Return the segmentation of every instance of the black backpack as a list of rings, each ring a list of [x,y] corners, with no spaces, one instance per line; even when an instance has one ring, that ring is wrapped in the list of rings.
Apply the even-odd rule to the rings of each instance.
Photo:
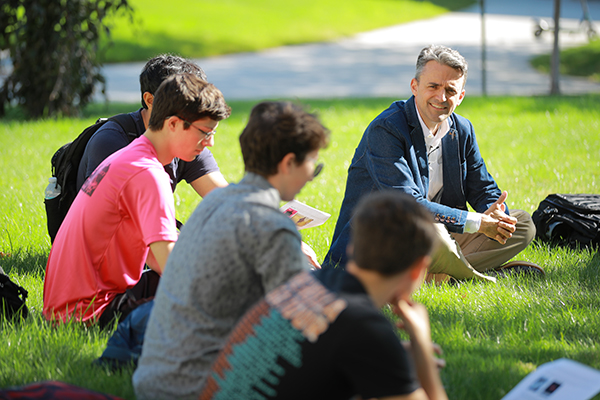
[[[19,317],[24,318],[28,317],[28,310],[26,304],[25,304],[28,294],[27,290],[11,281],[9,277],[5,274],[4,270],[0,267],[0,321],[5,320],[13,320]]]
[[[87,144],[90,139],[96,131],[109,121],[113,121],[119,124],[128,137],[131,142],[141,134],[137,132],[137,127],[135,121],[131,115],[127,114],[119,114],[109,118],[99,118],[96,123],[88,127],[72,142],[66,144],[56,151],[51,160],[52,172],[52,176],[57,178],[57,183],[61,189],[60,195],[50,200],[45,200],[48,232],[52,243],[69,209],[77,194],[77,176],[80,163]]]
[[[562,245],[573,247],[579,246],[583,247],[596,246],[600,243],[600,195],[594,194],[551,194],[541,202],[537,210],[533,213],[532,218],[537,230],[536,236],[542,240]]]

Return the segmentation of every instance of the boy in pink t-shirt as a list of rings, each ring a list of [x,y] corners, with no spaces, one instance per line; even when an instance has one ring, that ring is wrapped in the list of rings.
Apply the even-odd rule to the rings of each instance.
[[[229,116],[230,110],[218,89],[194,75],[182,74],[171,77],[164,81],[156,92],[148,130],[128,146],[108,157],[85,182],[72,205],[56,237],[48,259],[44,284],[44,316],[49,320],[66,321],[73,318],[79,321],[99,321],[104,326],[116,316],[124,316],[149,296],[153,296],[157,279],[151,279],[151,275],[161,274],[177,237],[173,197],[169,177],[162,167],[176,157],[188,161],[194,159],[204,148],[214,145],[213,136],[219,121]],[[146,261],[155,273],[142,273]]]

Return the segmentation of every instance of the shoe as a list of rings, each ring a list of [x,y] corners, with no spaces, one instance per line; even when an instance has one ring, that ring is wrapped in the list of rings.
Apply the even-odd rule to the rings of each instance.
[[[456,287],[460,287],[461,283],[461,281],[453,277],[451,277],[447,280],[447,284],[450,286]]]
[[[545,276],[545,272],[542,267],[530,262],[522,261],[512,261],[494,269],[493,271],[489,271],[493,276],[504,277],[509,275],[513,275],[520,274],[534,277],[538,277]]]

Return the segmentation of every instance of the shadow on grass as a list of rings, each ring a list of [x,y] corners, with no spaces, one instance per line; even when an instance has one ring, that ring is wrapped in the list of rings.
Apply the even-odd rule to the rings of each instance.
[[[48,257],[48,254],[44,252],[27,252],[18,250],[16,253],[2,253],[0,256],[0,265],[8,275],[15,274],[23,275],[24,274],[39,274],[43,278]]]
[[[20,122],[27,121],[28,119],[24,111],[21,107],[15,106],[9,106],[4,109],[5,114],[0,117],[0,122]]]
[[[600,286],[600,253],[598,252],[598,248],[596,248],[592,259],[587,262],[580,268],[579,273],[579,281],[581,285],[589,290],[597,291]]]
[[[115,371],[93,365],[93,361],[100,355],[106,344],[111,332],[103,331],[96,326],[88,326],[73,322],[57,325],[48,322],[39,313],[18,324],[0,322],[0,331],[8,344],[0,349],[0,360],[21,360],[5,362],[0,361],[0,387],[21,386],[45,380],[57,380],[99,392],[112,394],[127,399],[135,399],[131,379],[134,369],[126,367]]]
[[[516,348],[495,343],[494,341],[485,341],[476,343],[451,345],[444,345],[444,357],[448,365],[442,371],[442,376],[449,398],[478,399],[498,399],[504,396],[528,374],[533,371],[542,364],[562,358],[568,358],[593,367],[597,367],[596,352],[588,350],[575,349],[567,344],[559,344],[543,341]]]

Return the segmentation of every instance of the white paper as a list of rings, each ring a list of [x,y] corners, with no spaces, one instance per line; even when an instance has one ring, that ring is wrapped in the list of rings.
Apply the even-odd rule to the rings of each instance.
[[[597,370],[572,360],[563,358],[541,365],[533,372],[528,375],[501,400],[585,400],[591,398],[600,391],[600,371]]]
[[[293,200],[280,207],[280,210],[291,218],[294,222],[299,230],[302,229],[318,226],[324,223],[331,215],[309,206],[296,200]]]

